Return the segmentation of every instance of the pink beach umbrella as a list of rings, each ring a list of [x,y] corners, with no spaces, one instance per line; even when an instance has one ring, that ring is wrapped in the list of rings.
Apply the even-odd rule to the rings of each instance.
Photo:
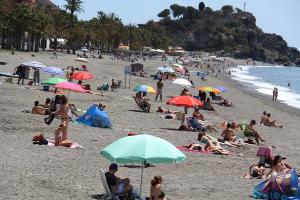
[[[83,93],[86,93],[86,89],[85,91],[80,85],[70,82],[62,82],[57,84],[53,87],[64,90],[68,90],[68,98],[69,96],[69,92],[71,91]]]

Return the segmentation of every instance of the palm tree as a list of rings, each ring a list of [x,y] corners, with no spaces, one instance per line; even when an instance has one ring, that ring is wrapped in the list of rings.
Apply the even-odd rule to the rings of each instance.
[[[74,17],[74,15],[75,12],[79,12],[79,13],[84,11],[82,5],[83,1],[79,0],[66,0],[66,4],[67,3],[64,7],[65,7],[66,11],[70,11],[70,16],[72,21]]]

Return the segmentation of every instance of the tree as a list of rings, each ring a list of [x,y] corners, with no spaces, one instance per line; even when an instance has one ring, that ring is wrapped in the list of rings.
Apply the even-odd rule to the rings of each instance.
[[[185,11],[185,7],[183,6],[181,6],[177,4],[174,4],[170,6],[170,8],[172,11],[173,16],[174,18],[178,18],[183,15]]]
[[[83,12],[83,8],[82,5],[83,1],[79,0],[66,0],[66,4],[67,3],[64,7],[65,7],[66,11],[70,11],[70,16],[73,21],[74,15],[74,13],[77,12]]]
[[[159,13],[158,16],[158,17],[162,18],[166,18],[169,17],[170,13],[170,10],[169,9],[165,9]]]
[[[234,11],[233,7],[229,5],[226,5],[221,8],[222,11],[225,16],[233,13]]]
[[[204,11],[205,7],[205,6],[204,2],[200,2],[199,5],[199,11],[202,12]]]
[[[196,18],[198,14],[198,10],[197,10],[193,7],[190,6],[186,7],[186,8],[183,14],[183,19],[187,19],[192,20]]]

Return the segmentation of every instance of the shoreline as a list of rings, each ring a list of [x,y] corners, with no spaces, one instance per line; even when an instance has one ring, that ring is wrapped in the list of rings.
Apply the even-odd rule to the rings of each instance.
[[[249,86],[248,86],[242,82],[231,78],[227,75],[222,75],[224,76],[220,76],[220,80],[233,84],[235,87],[250,95],[263,101],[265,105],[270,106],[272,106],[277,109],[283,112],[286,112],[291,113],[297,116],[300,116],[300,108],[298,108],[288,105],[284,103],[279,100],[275,102],[272,101],[272,95],[270,95],[264,94],[254,90],[253,87]]]

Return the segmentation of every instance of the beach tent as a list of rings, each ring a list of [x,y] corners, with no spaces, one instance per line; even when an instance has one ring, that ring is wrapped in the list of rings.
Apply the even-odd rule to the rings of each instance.
[[[300,190],[298,177],[297,173],[295,169],[293,169],[289,172],[281,174],[273,175],[268,179],[264,180],[252,189],[253,195],[253,197],[257,199],[261,199],[286,200],[300,200]]]
[[[101,111],[98,107],[97,105],[92,105],[87,111],[84,115],[80,116],[78,119],[75,120],[79,123],[81,123],[88,126],[106,128],[111,128],[112,126],[110,118],[108,116],[107,112]]]

